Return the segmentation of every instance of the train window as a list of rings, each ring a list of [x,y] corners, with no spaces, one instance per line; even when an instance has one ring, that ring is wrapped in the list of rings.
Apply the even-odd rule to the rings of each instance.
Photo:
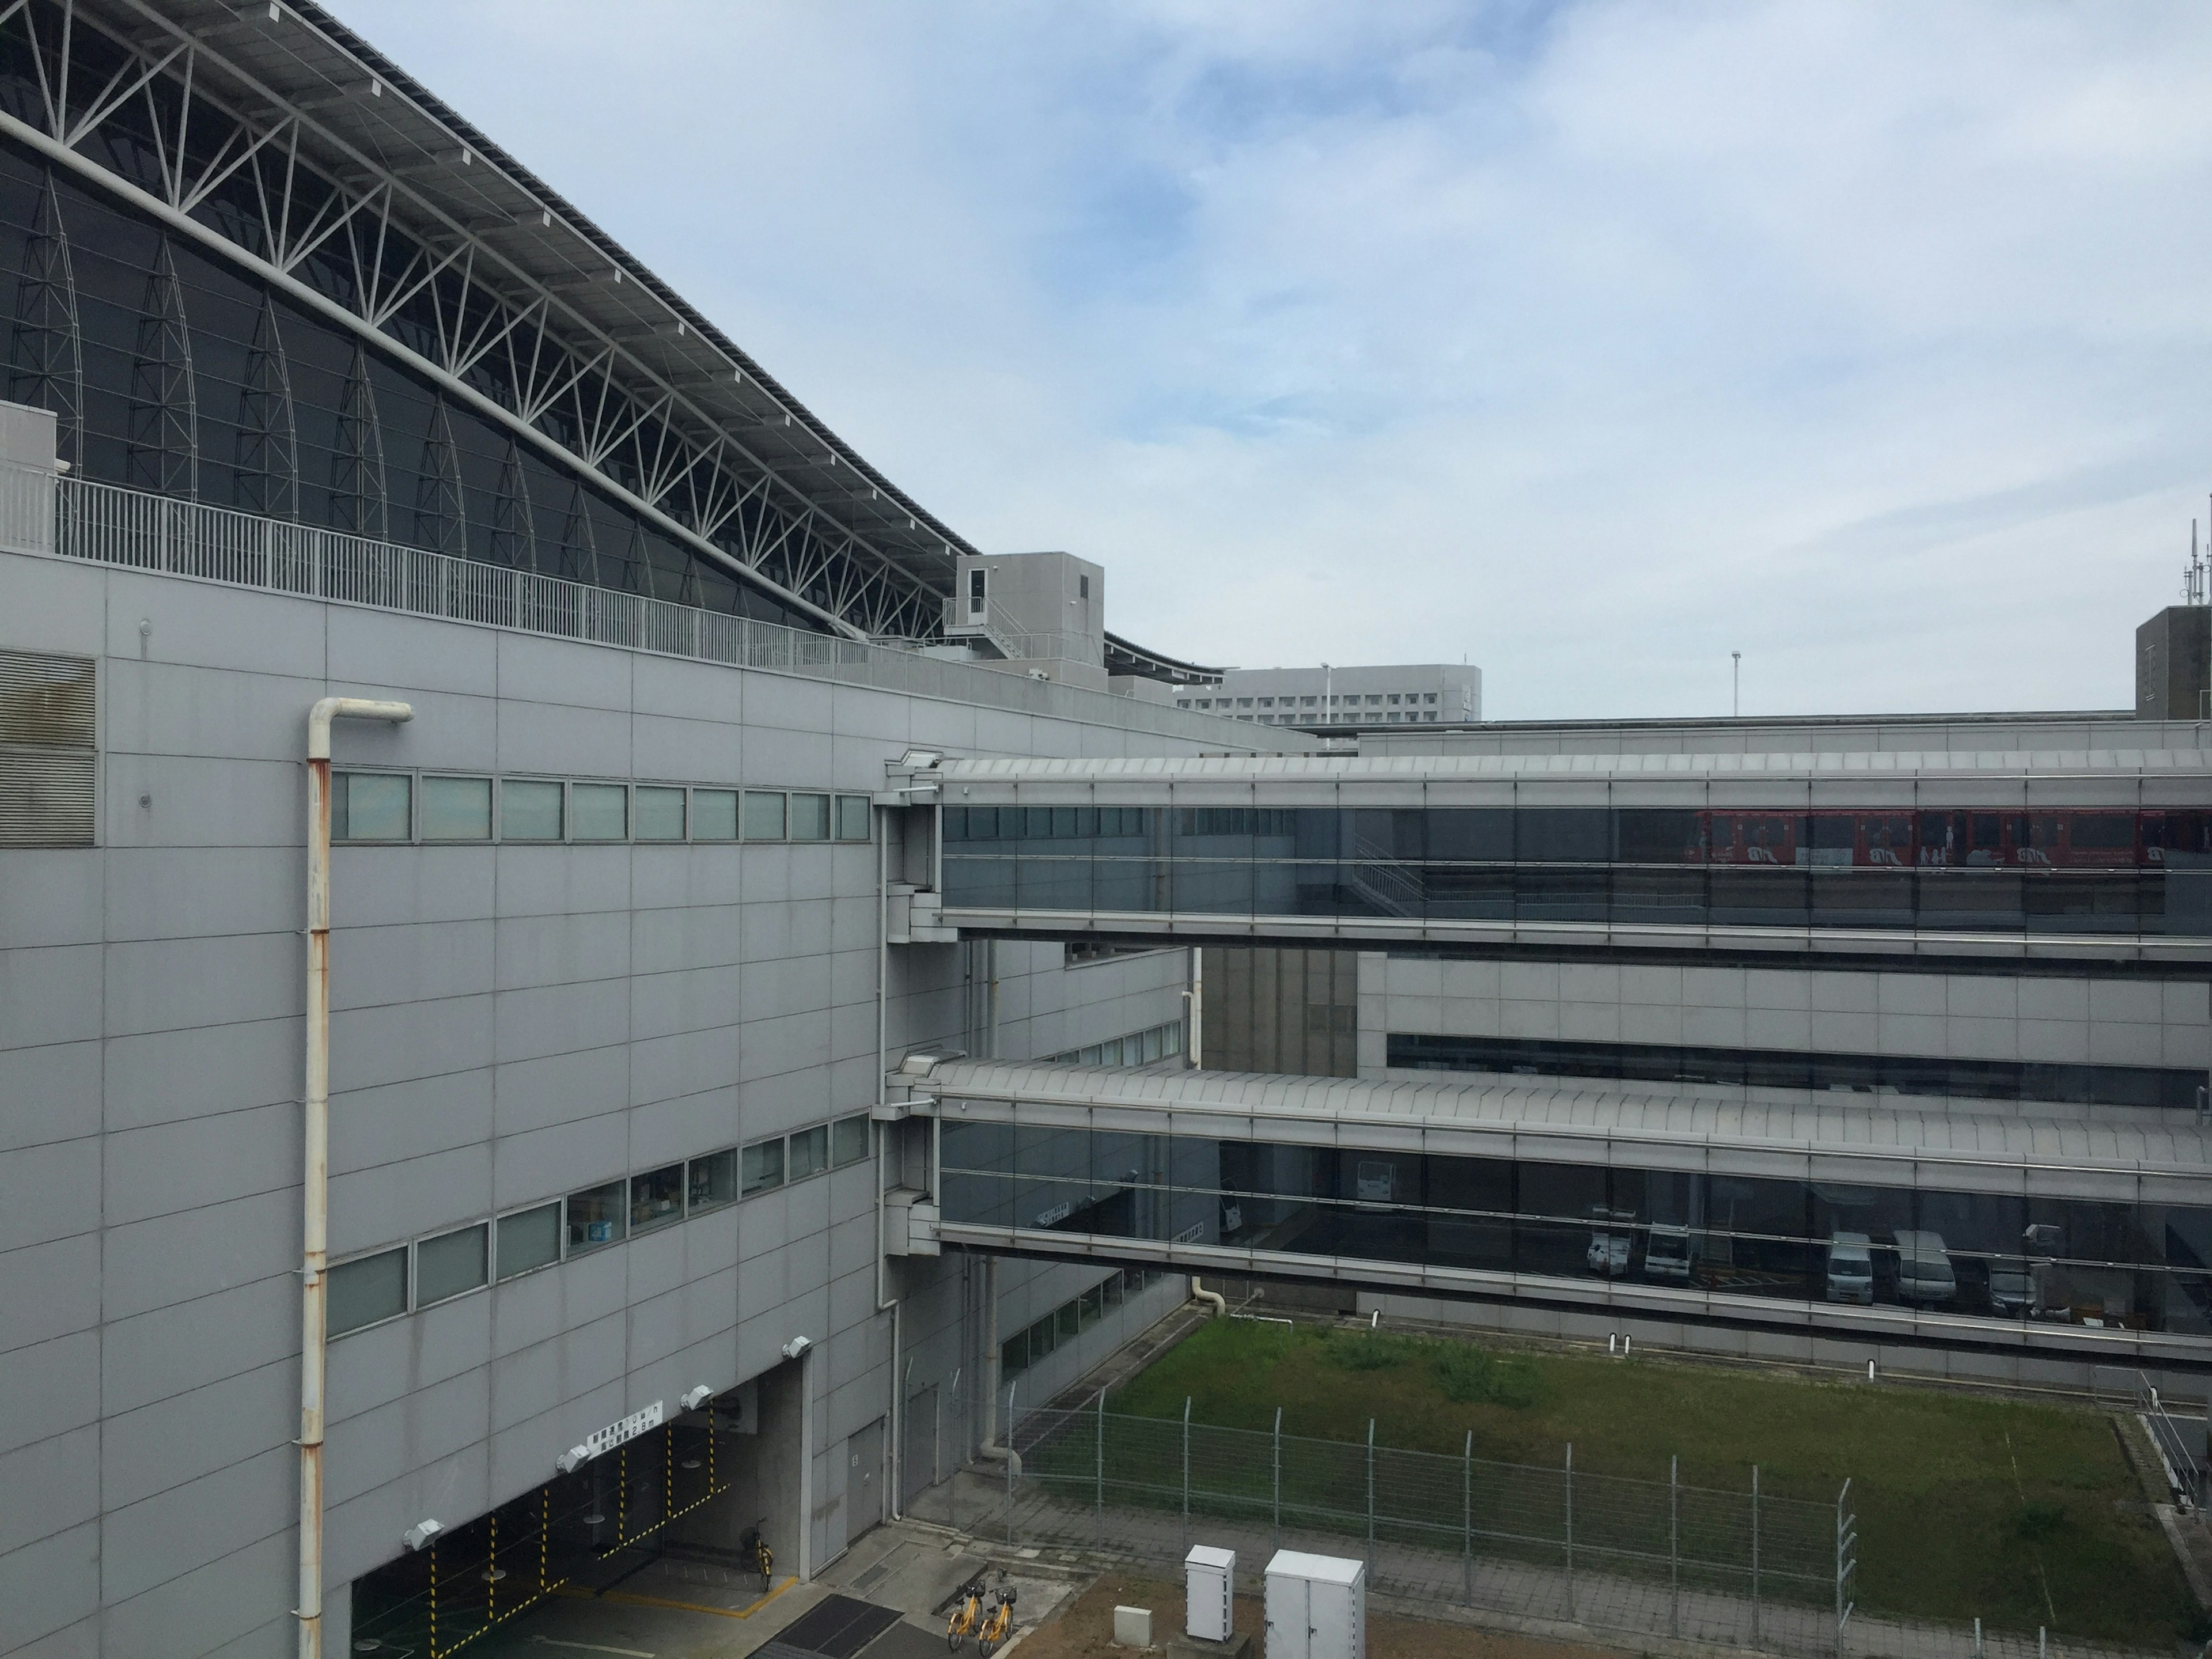
[[[1621,861],[1645,863],[1701,862],[1705,857],[1698,812],[1686,810],[1622,809],[1615,814],[1617,855]]]
[[[2136,818],[2133,813],[2114,812],[2080,812],[2064,815],[2067,822],[2069,844],[2072,849],[2103,851],[2132,850],[2136,838]]]

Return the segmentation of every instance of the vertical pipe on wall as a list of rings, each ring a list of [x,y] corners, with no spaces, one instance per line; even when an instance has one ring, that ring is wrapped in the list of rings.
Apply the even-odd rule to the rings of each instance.
[[[885,1228],[890,1126],[880,1121],[876,1126],[878,1250],[876,1269],[878,1312],[890,1312],[892,1346],[887,1415],[890,1428],[885,1449],[891,1519],[902,1519],[903,1472],[902,1298],[888,1296]],[[890,822],[888,808],[874,811],[874,836],[878,855],[878,942],[877,968],[877,1052],[875,1105],[882,1109],[887,1103],[889,927],[888,852]]]
[[[313,703],[309,714],[307,749],[307,965],[305,984],[305,1072],[303,1082],[303,1152],[302,1346],[300,1426],[298,1649],[300,1659],[321,1659],[324,1470],[323,1467],[327,1279],[330,858],[331,826],[330,728],[337,718],[381,719],[396,724],[412,719],[412,707],[402,702],[328,696]]]

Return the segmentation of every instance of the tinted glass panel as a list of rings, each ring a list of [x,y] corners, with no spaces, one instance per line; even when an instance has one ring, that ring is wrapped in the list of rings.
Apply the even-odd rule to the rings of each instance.
[[[411,780],[404,775],[354,773],[333,775],[332,836],[335,840],[404,842],[411,836]]]
[[[417,1243],[416,1268],[416,1305],[420,1308],[483,1285],[488,1280],[488,1229],[480,1224]]]
[[[407,1305],[407,1251],[403,1248],[340,1264],[329,1270],[326,1317],[328,1332],[332,1337],[405,1312]]]
[[[832,1126],[834,1162],[840,1167],[865,1158],[868,1152],[870,1120],[866,1115],[860,1115],[841,1119]]]
[[[634,1234],[678,1221],[684,1218],[684,1165],[676,1164],[631,1177],[629,1227]]]
[[[561,1206],[556,1202],[499,1218],[496,1224],[496,1268],[502,1280],[555,1261],[559,1258],[561,1237]]]
[[[688,1167],[688,1203],[693,1213],[728,1202],[737,1198],[737,1153],[732,1148],[691,1161]]]
[[[865,842],[871,838],[869,799],[865,796],[843,795],[837,797],[837,835],[840,841]]]
[[[790,838],[795,841],[821,841],[829,839],[830,832],[830,798],[825,794],[794,793],[790,796]]]
[[[783,1179],[783,1140],[777,1139],[749,1145],[741,1150],[741,1190],[746,1194],[781,1186]]]
[[[700,789],[693,791],[691,803],[693,840],[704,842],[735,840],[738,833],[737,795],[735,791]]]
[[[785,797],[781,793],[745,791],[743,797],[743,836],[747,841],[778,841],[785,838],[786,814]]]
[[[492,832],[492,789],[490,779],[428,776],[422,779],[422,834],[426,840],[489,840]]]
[[[500,785],[500,828],[502,839],[515,841],[560,841],[563,833],[562,786],[556,781],[506,779]]]
[[[634,791],[637,838],[642,841],[682,842],[685,834],[685,793],[682,788],[640,786]]]
[[[580,841],[621,841],[628,836],[627,788],[620,784],[577,783],[570,787],[571,838]]]
[[[794,1133],[789,1139],[789,1177],[795,1181],[820,1172],[827,1167],[829,1153],[829,1129],[827,1125]]]
[[[623,1239],[627,1182],[618,1181],[570,1194],[566,1202],[566,1252],[572,1256]]]

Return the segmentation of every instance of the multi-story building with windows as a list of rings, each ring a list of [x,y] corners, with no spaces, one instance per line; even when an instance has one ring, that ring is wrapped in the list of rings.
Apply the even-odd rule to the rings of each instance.
[[[1754,1352],[2074,1381],[2109,1363],[2197,1381],[2212,1370],[2212,1181],[2197,1086],[2212,1059],[2205,727],[2116,714],[1990,720],[1484,727],[1472,668],[1220,672],[1107,632],[1103,568],[1068,554],[990,555],[929,515],[575,207],[315,5],[201,0],[27,0],[0,16],[0,1651],[43,1656],[388,1651],[452,1650],[566,1582],[603,1585],[670,1549],[733,1553],[757,1522],[780,1571],[810,1577],[924,1486],[1007,1447],[1015,1419],[1182,1301],[1190,1272],[1224,1272],[1576,1335],[1626,1328]],[[1868,1240],[1866,1295],[1838,1295],[1826,1251],[1843,1231]]]
[[[1474,666],[1434,664],[1224,670],[1219,684],[1176,688],[1176,706],[1253,723],[1323,731],[1475,722],[1481,719],[1481,670]]]

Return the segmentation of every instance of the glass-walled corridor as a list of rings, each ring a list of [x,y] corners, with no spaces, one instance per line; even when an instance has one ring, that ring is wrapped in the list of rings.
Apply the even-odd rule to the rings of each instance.
[[[1834,1156],[1807,1155],[1794,1176],[1455,1156],[946,1119],[942,1128],[944,1221],[1073,1234],[1236,1246],[1285,1254],[1423,1264],[1584,1281],[1595,1278],[1813,1303],[1888,1304],[1998,1319],[2212,1334],[2212,1182],[2194,1203],[2171,1202],[2183,1178],[2091,1170],[2081,1185],[2131,1196],[2068,1197],[2063,1171],[2027,1165],[1869,1159],[1862,1173]]]

